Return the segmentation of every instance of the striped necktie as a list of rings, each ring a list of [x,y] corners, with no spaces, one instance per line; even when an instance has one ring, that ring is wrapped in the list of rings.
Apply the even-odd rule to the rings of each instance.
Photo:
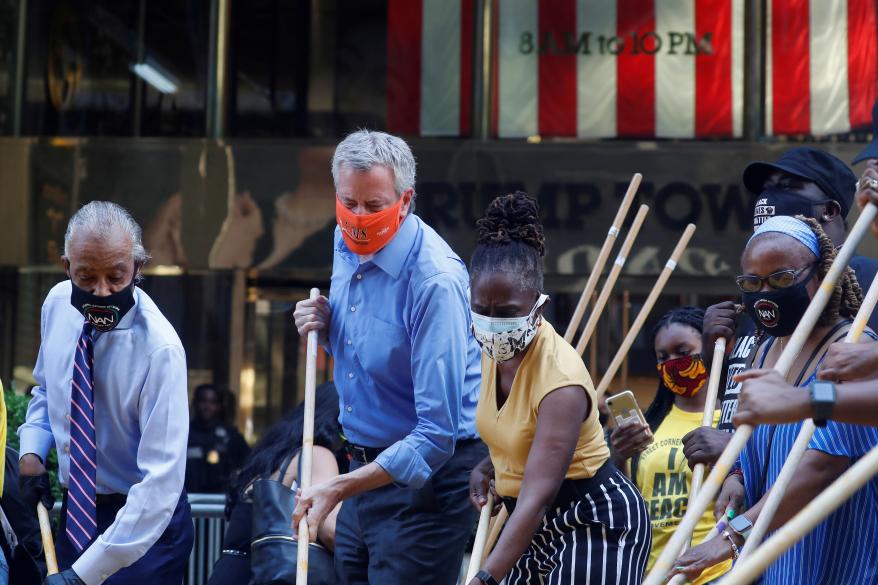
[[[69,471],[66,534],[79,553],[85,549],[97,534],[96,511],[96,451],[94,417],[93,382],[93,351],[92,326],[87,321],[83,326],[81,336],[76,346],[71,397]]]

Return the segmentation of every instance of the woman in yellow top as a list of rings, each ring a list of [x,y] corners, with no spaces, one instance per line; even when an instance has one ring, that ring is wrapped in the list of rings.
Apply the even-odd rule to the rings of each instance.
[[[581,358],[541,315],[547,296],[542,294],[544,240],[537,202],[521,191],[495,199],[478,225],[478,243],[471,260],[471,303],[474,336],[483,349],[481,391],[476,417],[478,430],[491,454],[471,472],[470,497],[478,509],[486,503],[491,480],[510,515],[499,541],[470,585],[493,585],[506,577],[506,585],[557,583],[604,584],[640,584],[650,548],[650,527],[643,499],[628,479],[613,467],[598,417],[595,389]]]
[[[656,325],[654,331],[654,346],[660,379],[655,398],[645,413],[646,425],[636,421],[626,422],[614,429],[611,438],[613,456],[617,463],[632,458],[632,473],[647,505],[652,526],[653,544],[648,565],[649,571],[685,514],[692,478],[692,474],[683,451],[682,437],[701,425],[707,392],[700,392],[706,387],[707,373],[701,356],[704,310],[687,306],[670,310]],[[693,542],[700,543],[715,525],[712,511],[706,511],[693,532]],[[699,585],[713,581],[731,568],[729,561],[717,565],[704,572],[694,583]],[[719,422],[720,411],[715,409],[713,425]]]

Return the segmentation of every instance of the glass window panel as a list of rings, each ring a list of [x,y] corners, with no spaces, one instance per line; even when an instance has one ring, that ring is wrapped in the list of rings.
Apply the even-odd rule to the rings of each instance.
[[[199,136],[204,135],[208,44],[209,0],[145,0],[122,2],[111,0],[35,0],[29,3],[27,42],[28,47],[23,130],[28,135],[77,136],[107,136],[154,135]]]
[[[16,45],[16,29],[18,17],[18,0],[0,0],[0,135],[10,135],[13,131],[13,110]]]
[[[252,0],[246,3],[234,2],[230,31],[231,48],[230,55],[230,134],[238,136],[301,136],[306,134],[310,22],[310,2],[306,0]]]
[[[364,126],[405,136],[469,136],[472,124],[475,0],[426,1],[422,0],[360,0],[356,2],[255,0],[247,3],[234,3],[232,23],[230,126],[233,136],[292,136],[337,137]]]
[[[143,136],[201,136],[205,135],[207,85],[209,61],[209,42],[210,0],[140,0],[145,2],[144,50],[143,61],[148,65],[154,67],[176,86],[175,93],[163,93],[148,83],[143,83],[143,107],[141,129]]]

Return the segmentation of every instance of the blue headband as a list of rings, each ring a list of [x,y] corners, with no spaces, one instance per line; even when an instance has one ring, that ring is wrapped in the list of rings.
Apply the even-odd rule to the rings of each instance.
[[[816,258],[820,259],[820,254],[818,240],[816,235],[806,223],[792,216],[775,216],[768,219],[757,228],[749,240],[748,245],[757,237],[763,234],[773,232],[782,233],[795,239],[801,243],[811,251]]]

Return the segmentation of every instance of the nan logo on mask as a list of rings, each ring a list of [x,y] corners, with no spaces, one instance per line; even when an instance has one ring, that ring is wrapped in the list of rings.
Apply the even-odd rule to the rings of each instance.
[[[760,322],[767,328],[773,328],[777,326],[779,321],[779,309],[777,304],[772,301],[765,299],[760,299],[754,304],[754,308]]]
[[[82,313],[87,321],[97,330],[103,332],[110,331],[118,324],[121,308],[115,305],[102,305],[82,304]]]

